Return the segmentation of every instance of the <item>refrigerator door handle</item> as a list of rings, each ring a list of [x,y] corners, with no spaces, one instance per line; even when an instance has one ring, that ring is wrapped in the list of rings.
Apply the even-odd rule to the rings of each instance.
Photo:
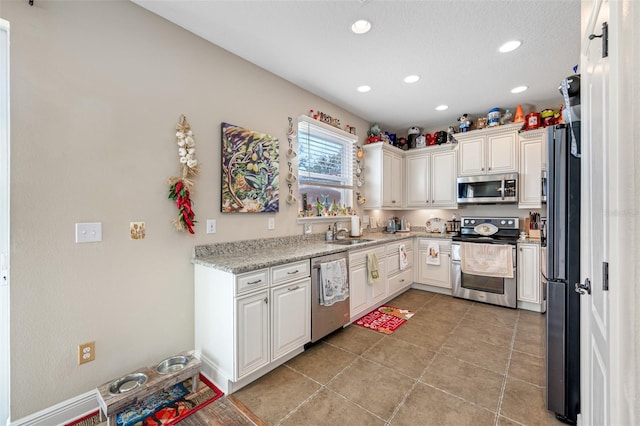
[[[575,292],[581,295],[589,294],[590,296],[591,292],[591,283],[589,279],[590,278],[586,278],[584,283],[575,283]]]

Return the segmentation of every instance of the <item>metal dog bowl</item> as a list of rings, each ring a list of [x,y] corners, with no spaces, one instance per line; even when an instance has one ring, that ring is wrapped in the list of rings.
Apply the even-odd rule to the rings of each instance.
[[[156,370],[159,374],[168,374],[176,372],[183,369],[189,362],[189,358],[185,356],[174,356],[164,360],[157,365]]]
[[[146,374],[142,373],[133,373],[125,376],[115,381],[110,385],[109,390],[109,394],[116,395],[126,393],[131,391],[141,386],[146,382],[148,378]]]

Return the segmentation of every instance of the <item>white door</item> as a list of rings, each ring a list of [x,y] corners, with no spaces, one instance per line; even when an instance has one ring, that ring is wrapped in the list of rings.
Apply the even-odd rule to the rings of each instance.
[[[582,135],[581,190],[581,279],[584,284],[588,278],[591,284],[591,294],[584,294],[581,299],[581,425],[610,425],[610,324],[609,293],[603,289],[603,263],[609,261],[609,224],[607,212],[609,204],[607,187],[609,176],[608,159],[609,133],[609,58],[602,58],[602,42],[599,38],[589,41],[587,37],[590,33],[600,34],[603,22],[609,20],[609,4],[605,1],[598,0],[592,3],[583,3],[582,17],[590,19],[584,28],[581,67]]]
[[[9,417],[10,373],[9,364],[9,220],[9,136],[9,22],[0,19],[0,424],[7,424]]]
[[[433,153],[432,157],[431,178],[431,206],[435,208],[438,207],[457,207],[457,202],[456,184],[457,172],[456,168],[457,162],[456,155],[456,151],[449,151],[440,153]]]
[[[429,191],[430,181],[430,160],[431,156],[427,153],[414,156],[408,156],[405,160],[406,198],[406,207],[427,207],[430,203],[430,195]]]

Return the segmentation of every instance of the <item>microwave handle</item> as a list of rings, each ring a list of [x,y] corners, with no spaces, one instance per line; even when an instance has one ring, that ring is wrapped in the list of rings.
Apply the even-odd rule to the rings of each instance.
[[[503,201],[505,197],[505,179],[502,179],[501,182],[501,197]]]

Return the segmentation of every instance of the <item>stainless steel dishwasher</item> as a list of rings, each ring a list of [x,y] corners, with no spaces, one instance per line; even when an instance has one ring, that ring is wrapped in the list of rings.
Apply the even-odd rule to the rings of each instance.
[[[330,306],[325,306],[320,304],[320,288],[321,284],[320,275],[320,266],[322,263],[329,262],[341,259],[345,259],[348,268],[348,252],[346,251],[311,259],[311,328],[311,342],[316,342],[325,336],[349,323],[350,315],[350,310],[349,299],[337,302]]]

